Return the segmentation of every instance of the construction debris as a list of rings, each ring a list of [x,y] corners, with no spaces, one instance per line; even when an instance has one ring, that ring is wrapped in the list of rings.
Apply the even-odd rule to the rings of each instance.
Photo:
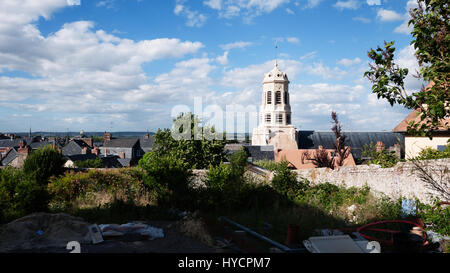
[[[114,224],[108,224],[98,225],[102,233],[103,237],[109,238],[118,237],[124,237],[128,241],[136,241],[141,240],[145,238],[149,240],[153,240],[159,238],[164,238],[164,231],[160,228],[156,228],[146,224],[139,222],[132,222],[120,225]]]

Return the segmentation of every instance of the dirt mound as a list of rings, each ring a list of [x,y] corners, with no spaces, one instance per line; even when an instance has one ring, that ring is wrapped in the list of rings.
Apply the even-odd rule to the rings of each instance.
[[[88,241],[88,226],[90,225],[81,218],[62,213],[55,214],[45,213],[35,213],[13,221],[0,227],[0,252],[3,252],[16,250],[37,249],[51,247],[65,247],[69,241],[77,241],[81,243]]]

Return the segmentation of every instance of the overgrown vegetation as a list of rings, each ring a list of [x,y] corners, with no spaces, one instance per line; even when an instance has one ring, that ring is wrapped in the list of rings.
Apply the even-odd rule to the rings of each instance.
[[[97,158],[95,159],[90,159],[82,161],[75,161],[74,163],[75,167],[80,168],[103,168],[104,166],[103,162],[101,158]]]
[[[376,146],[375,144],[371,142],[370,144],[365,144],[363,147],[362,152],[362,156],[365,157],[370,158],[367,162],[367,164],[374,164],[379,165],[383,168],[389,168],[395,166],[398,162],[403,161],[395,155],[395,152],[390,152],[384,149],[380,151],[376,151]]]
[[[420,151],[419,155],[414,159],[416,160],[426,160],[435,159],[446,158],[450,158],[450,143],[449,143],[444,150],[440,151],[439,150],[428,147]]]

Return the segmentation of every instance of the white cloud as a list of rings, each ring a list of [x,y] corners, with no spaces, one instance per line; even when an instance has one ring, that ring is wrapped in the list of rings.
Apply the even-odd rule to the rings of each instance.
[[[294,11],[289,8],[286,8],[286,12],[289,14],[293,15],[296,13]]]
[[[340,64],[344,66],[351,66],[356,64],[360,64],[361,63],[361,59],[357,57],[353,59],[348,59],[344,58],[338,61],[338,64]]]
[[[346,75],[349,73],[337,67],[331,68],[327,66],[323,65],[324,64],[320,62],[318,63],[313,63],[312,65],[308,65],[306,70],[307,74],[320,76],[324,79],[341,79]]]
[[[385,22],[403,20],[404,18],[404,16],[392,10],[381,9],[377,12],[377,16],[380,20]]]
[[[344,1],[338,0],[334,5],[334,7],[342,10],[343,9],[351,9],[355,10],[359,8],[360,6],[360,2],[356,0],[350,0]]]
[[[208,6],[213,9],[220,10],[222,9],[222,0],[207,0],[209,1],[204,1],[203,4]]]
[[[366,1],[368,5],[372,6],[373,5],[381,5],[381,0],[368,0]]]
[[[414,75],[416,75],[420,68],[418,64],[417,60],[415,56],[415,50],[413,45],[409,45],[399,51],[395,61],[399,66],[404,68],[408,68],[409,73],[405,80],[405,88],[410,92],[415,91],[415,92],[419,91],[423,84],[423,80],[415,78]]]
[[[228,50],[239,48],[244,48],[253,45],[253,43],[251,42],[238,41],[236,42],[220,45],[220,46],[223,50],[230,51]]]
[[[250,21],[253,17],[258,16],[264,13],[270,13],[275,9],[289,2],[289,0],[228,0],[226,1],[214,0],[203,1],[203,4],[219,12],[219,17],[230,18],[242,15],[245,21]]]
[[[395,28],[394,32],[399,33],[407,34],[409,35],[410,34],[412,30],[412,26],[409,26],[408,23],[410,21],[411,17],[409,13],[410,9],[413,9],[417,7],[417,1],[413,0],[409,0],[406,5],[405,10],[406,8],[406,11],[404,15],[404,22],[399,26]]]
[[[287,42],[296,44],[300,43],[300,40],[298,38],[294,37],[287,37],[286,40]]]
[[[226,50],[222,56],[218,56],[216,59],[218,63],[219,62],[222,65],[227,65],[228,63],[228,56],[229,52],[227,51]]]
[[[311,51],[300,57],[300,60],[308,59],[312,59],[315,58],[315,57],[317,53],[317,51]]]
[[[302,8],[304,9],[313,8],[319,5],[323,0],[307,0],[307,4]],[[297,1],[296,4],[298,3]]]
[[[137,90],[151,80],[142,69],[142,64],[165,58],[178,58],[195,53],[204,46],[199,42],[184,41],[166,38],[136,41],[120,38],[95,27],[94,22],[80,21],[65,24],[58,30],[46,36],[42,34],[34,23],[40,17],[49,18],[53,12],[67,5],[66,1],[52,1],[48,0],[41,5],[23,5],[11,0],[5,8],[0,10],[0,71],[21,71],[29,74],[29,77],[11,76],[0,76],[0,107],[22,112],[27,111],[31,112],[37,124],[44,126],[42,122],[55,123],[50,120],[37,117],[36,113],[46,113],[47,117],[63,115],[75,122],[77,118],[87,114],[98,116],[91,127],[107,122],[109,115],[123,115],[126,119],[118,121],[123,125],[130,124],[138,125],[132,120],[141,118],[140,112],[146,108],[145,104],[130,103],[122,99],[122,95],[132,90]],[[160,74],[158,85],[164,86],[164,76]],[[203,71],[194,69],[193,73],[197,72],[201,75]],[[90,118],[78,121],[91,122]],[[2,16],[4,12],[15,15]],[[197,79],[203,77],[194,75]]]
[[[70,6],[76,6],[81,5],[81,0],[67,0],[67,4]]]
[[[356,16],[358,17],[354,17],[353,20],[358,21],[364,23],[370,23],[371,21],[371,20],[365,17],[361,16]]]
[[[185,1],[186,0],[177,0],[176,3],[174,10],[174,14],[177,15],[185,17],[187,19],[186,24],[187,26],[192,27],[200,27],[204,25],[207,19],[207,17],[203,14],[199,13],[198,11],[194,11],[192,10],[188,7],[184,5]]]

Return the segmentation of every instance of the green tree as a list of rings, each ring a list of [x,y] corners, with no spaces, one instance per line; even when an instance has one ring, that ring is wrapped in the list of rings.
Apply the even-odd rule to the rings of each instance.
[[[274,176],[272,180],[272,184],[273,188],[281,194],[287,197],[292,197],[299,193],[302,185],[298,181],[295,173],[288,168],[289,162],[284,160],[277,165]]]
[[[145,154],[139,162],[139,166],[145,171],[144,178],[144,183],[150,190],[154,190],[157,195],[158,202],[162,205],[170,204],[175,206],[179,205],[183,205],[183,201],[189,197],[189,184],[191,173],[188,163],[181,158],[179,158],[176,154],[169,152],[164,155],[161,155],[156,152],[150,152]]]
[[[74,164],[76,167],[81,168],[103,168],[104,166],[102,159],[98,158],[94,159],[90,159],[82,161],[75,161]]]
[[[49,146],[33,151],[26,159],[24,163],[23,169],[26,175],[34,176],[36,181],[39,185],[44,185],[46,186],[50,177],[60,175],[64,172],[64,168],[65,160],[59,152],[55,149]]]
[[[169,152],[175,156],[183,160],[188,164],[190,168],[197,169],[202,169],[207,168],[211,164],[215,167],[225,160],[224,146],[226,144],[222,137],[223,135],[216,133],[214,127],[200,127],[201,122],[198,117],[191,113],[183,113],[173,120],[174,128],[170,129],[159,129],[155,135],[154,147],[153,151],[157,154],[161,156]],[[190,130],[186,129],[188,126]]]
[[[405,87],[405,79],[409,72],[407,68],[402,68],[394,63],[395,42],[385,42],[384,47],[378,46],[376,50],[372,49],[368,52],[368,56],[374,63],[370,64],[370,70],[365,72],[364,76],[372,82],[372,92],[385,99],[392,105],[399,104],[409,109],[418,109],[420,113],[420,120],[416,122],[412,121],[408,126],[408,133],[415,135],[432,137],[433,132],[441,126],[449,128],[450,124],[443,120],[450,115],[450,92],[448,92],[450,72],[450,58],[449,54],[450,42],[450,7],[447,0],[418,0],[418,7],[410,10],[411,19],[408,24],[413,26],[412,34],[414,38],[411,42],[415,49],[415,55],[421,68],[416,77],[421,78],[426,82],[433,83],[427,88],[423,86],[419,92],[408,93]]]

